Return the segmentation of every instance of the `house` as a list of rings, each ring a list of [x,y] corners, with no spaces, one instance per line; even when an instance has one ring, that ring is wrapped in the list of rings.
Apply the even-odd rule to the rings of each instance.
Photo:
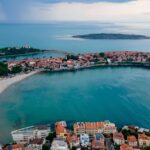
[[[67,137],[67,133],[68,135],[66,127],[67,125],[65,121],[61,121],[56,123],[55,124],[55,129],[57,137],[61,137],[66,139]]]
[[[119,133],[117,132],[113,134],[113,140],[115,144],[120,145],[124,144],[125,142],[123,134],[121,132]]]
[[[138,138],[138,142],[140,147],[149,147],[150,145],[150,137],[144,134],[139,134]]]
[[[134,147],[136,147],[138,144],[136,137],[132,135],[133,136],[127,136],[128,145]]]
[[[79,147],[80,143],[78,136],[75,134],[71,135],[70,133],[67,138],[67,140],[70,146],[70,148],[75,147]]]
[[[112,134],[116,132],[117,130],[117,129],[114,123],[109,122],[111,121],[106,121],[104,122],[104,126],[103,133],[106,134]]]
[[[105,139],[103,134],[99,133],[95,134],[93,139],[92,142],[92,149],[94,150],[98,150],[96,149],[100,150],[104,150],[105,148]]]
[[[69,150],[67,143],[63,140],[65,139],[59,138],[58,138],[54,139],[54,141],[52,143],[51,150]]]
[[[138,126],[128,126],[129,130],[132,132],[137,132],[139,128]]]
[[[150,130],[148,129],[143,128],[139,128],[138,131],[139,133],[150,132]]]
[[[73,127],[74,129],[74,133],[76,133],[78,135],[86,133],[85,132],[85,124],[82,122],[78,122],[76,123],[75,123]]]
[[[122,144],[120,147],[120,150],[133,150],[133,147],[130,146],[126,144]]]
[[[123,126],[122,130],[129,130],[128,126],[124,125],[126,126]]]
[[[90,146],[90,139],[88,134],[81,134],[80,137],[80,142],[82,147],[86,147]]]
[[[45,140],[43,139],[31,139],[28,143],[28,145],[26,149],[27,150],[33,150],[31,149],[36,150],[42,150],[42,146],[45,144]]]
[[[106,122],[88,122],[82,123],[84,122],[79,122],[74,124],[74,132],[79,135],[85,133],[94,135],[94,134],[98,133],[102,133],[109,134],[114,133],[116,132],[116,128],[115,124],[108,121],[104,121]]]
[[[94,134],[98,133],[98,123],[94,122],[93,123],[89,122],[86,122],[85,125],[85,129],[87,134]]]

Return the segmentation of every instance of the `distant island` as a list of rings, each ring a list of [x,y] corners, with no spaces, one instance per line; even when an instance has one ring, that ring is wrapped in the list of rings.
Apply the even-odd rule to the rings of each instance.
[[[74,38],[90,39],[115,39],[113,40],[117,39],[121,39],[124,40],[128,39],[133,40],[150,39],[150,37],[143,35],[128,34],[121,34],[107,33],[98,33],[96,34],[91,34],[77,35],[71,36]]]

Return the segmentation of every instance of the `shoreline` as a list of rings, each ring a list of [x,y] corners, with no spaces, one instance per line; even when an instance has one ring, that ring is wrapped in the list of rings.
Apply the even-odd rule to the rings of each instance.
[[[61,50],[46,50],[42,51],[42,50],[38,52],[32,52],[23,54],[11,55],[0,56],[0,58],[5,58],[14,57],[25,56],[36,55],[40,54],[51,53],[62,54],[66,55],[67,54],[71,54],[71,52],[69,52]]]
[[[60,70],[41,70],[31,71],[30,73],[26,73],[18,74],[11,78],[0,78],[0,95],[3,92],[12,85],[17,83],[37,73],[42,72],[49,72],[53,73],[58,72],[66,72],[82,70],[91,69],[105,67],[130,67],[145,68],[150,68],[150,66],[148,65],[143,65],[127,64],[106,64],[108,65],[104,64],[94,64],[96,65],[91,65],[83,67],[76,69],[66,69],[62,70],[64,69]]]
[[[25,79],[28,77],[29,77],[41,71],[38,71],[40,70],[36,71],[33,71],[29,73],[25,74],[26,73],[22,74],[18,74],[11,78],[3,78],[1,79],[0,77],[0,94],[3,92],[12,85]]]

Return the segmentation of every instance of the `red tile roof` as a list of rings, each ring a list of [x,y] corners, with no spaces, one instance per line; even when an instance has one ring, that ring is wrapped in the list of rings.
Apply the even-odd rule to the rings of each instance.
[[[137,142],[137,140],[135,136],[128,136],[127,138],[128,142]]]
[[[122,144],[120,148],[122,150],[133,150],[133,147],[130,146],[126,144]]]

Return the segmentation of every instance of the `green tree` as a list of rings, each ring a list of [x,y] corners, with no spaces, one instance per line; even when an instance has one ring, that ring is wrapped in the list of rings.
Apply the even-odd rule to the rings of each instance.
[[[22,72],[22,67],[20,66],[14,66],[11,71],[11,73],[15,74],[18,73]]]
[[[100,53],[99,54],[100,57],[105,57],[105,53],[102,52]]]
[[[69,59],[78,60],[78,56],[76,55],[66,55],[66,59],[69,60]]]
[[[8,69],[8,65],[1,62],[0,63],[0,76],[6,76],[8,74],[9,70]]]
[[[50,144],[56,136],[56,132],[51,132],[53,133],[48,133],[50,134],[46,137],[47,138],[45,139],[50,141]]]

